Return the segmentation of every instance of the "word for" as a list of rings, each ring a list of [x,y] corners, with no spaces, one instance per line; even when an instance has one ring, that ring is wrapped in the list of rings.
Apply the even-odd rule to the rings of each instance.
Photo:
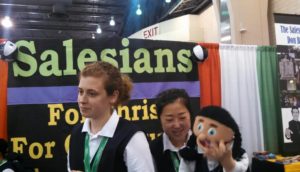
[[[132,105],[131,107],[127,106],[118,106],[117,111],[119,115],[127,120],[131,121],[146,120],[157,120],[158,118],[157,114],[156,113],[156,108],[155,104],[147,105],[148,101],[149,100],[145,99],[143,101],[143,105]],[[79,122],[83,123],[84,121],[84,117],[82,117],[77,109],[73,108],[65,109],[63,105],[64,104],[50,104],[48,105],[49,111],[49,117],[48,126],[57,126],[57,121],[62,119],[63,118],[65,122],[69,125],[74,125],[78,123]]]

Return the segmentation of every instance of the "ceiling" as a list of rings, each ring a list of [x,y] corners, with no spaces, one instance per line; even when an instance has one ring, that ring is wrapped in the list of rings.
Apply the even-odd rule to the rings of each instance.
[[[0,17],[2,18],[6,15],[10,16],[14,23],[14,27],[8,30],[1,27],[0,32],[3,37],[10,39],[34,39],[75,38],[82,39],[91,38],[93,33],[98,38],[104,36],[128,36],[144,27],[146,27],[155,23],[175,17],[187,14],[197,14],[211,4],[211,0],[172,0],[172,2],[167,4],[162,0],[0,0]],[[140,16],[135,15],[136,7],[139,2],[144,13]],[[109,21],[113,15],[116,25],[110,27]],[[96,34],[96,29],[100,23],[102,34]]]

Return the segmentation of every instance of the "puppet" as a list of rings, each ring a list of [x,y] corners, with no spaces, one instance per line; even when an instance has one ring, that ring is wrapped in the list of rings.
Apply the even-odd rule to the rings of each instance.
[[[214,172],[244,172],[249,171],[249,162],[247,154],[243,148],[241,148],[242,138],[237,124],[228,111],[220,107],[216,106],[207,106],[200,111],[195,118],[193,128],[193,132],[196,137],[188,142],[187,148],[180,153],[187,160],[192,161],[190,160],[196,161],[195,171]],[[197,155],[195,155],[195,151],[191,154],[193,147],[197,149]]]

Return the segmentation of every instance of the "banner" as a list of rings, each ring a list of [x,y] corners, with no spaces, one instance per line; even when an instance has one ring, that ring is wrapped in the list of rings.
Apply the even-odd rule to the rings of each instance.
[[[276,41],[277,45],[292,45],[299,46],[300,44],[300,25],[290,24],[279,23],[275,23],[275,27]]]
[[[143,40],[122,38],[105,38],[96,40],[21,40],[15,41],[19,48],[18,61],[9,65],[8,92],[8,136],[14,152],[21,154],[26,166],[32,167],[39,171],[67,171],[67,156],[70,134],[73,126],[83,122],[77,104],[77,88],[79,71],[89,62],[98,61],[106,61],[118,67],[122,73],[128,74],[132,78],[134,85],[130,102],[117,108],[118,115],[140,126],[146,133],[149,139],[154,139],[162,131],[154,103],[156,95],[163,90],[170,88],[181,88],[186,90],[191,98],[193,112],[199,107],[200,87],[197,71],[197,64],[192,61],[193,56],[192,48],[197,44],[180,42]]]

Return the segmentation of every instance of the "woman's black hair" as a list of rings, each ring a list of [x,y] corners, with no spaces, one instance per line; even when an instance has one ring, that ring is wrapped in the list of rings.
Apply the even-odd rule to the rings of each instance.
[[[157,114],[160,118],[160,116],[162,112],[164,107],[169,104],[174,102],[179,99],[185,106],[188,110],[190,114],[192,114],[190,102],[189,96],[185,90],[183,89],[171,88],[173,89],[170,89],[163,91],[156,96],[156,106]]]

